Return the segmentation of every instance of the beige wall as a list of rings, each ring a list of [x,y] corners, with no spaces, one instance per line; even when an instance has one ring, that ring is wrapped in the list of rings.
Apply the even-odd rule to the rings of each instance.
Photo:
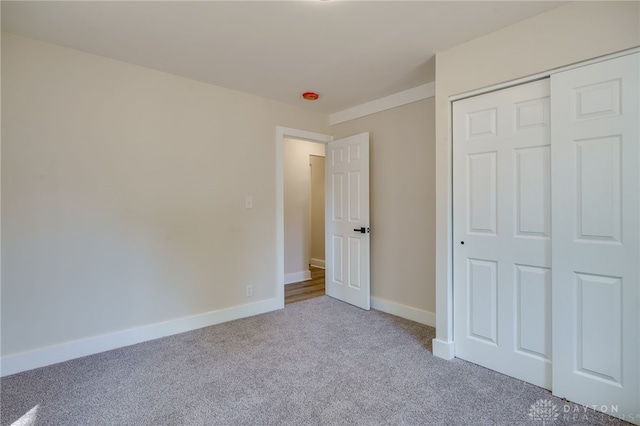
[[[317,155],[324,156],[325,148],[324,144],[285,138],[283,147],[284,159],[284,237],[285,256],[284,263],[285,282],[287,282],[287,275],[304,273],[309,271],[309,265],[311,241],[311,192],[310,155]],[[293,277],[295,281],[301,279]]]
[[[370,132],[370,146],[371,244],[371,296],[432,313],[435,311],[434,258],[435,219],[433,206],[435,194],[434,97],[388,110],[333,126],[333,134],[336,139],[364,132]]]
[[[434,344],[434,352],[442,356],[448,356],[443,352],[450,351],[452,338],[451,249],[450,243],[451,189],[450,96],[523,77],[640,45],[640,2],[575,2],[558,8],[440,53],[436,57],[436,224],[437,340]]]
[[[273,298],[276,293],[275,125],[329,133],[326,116],[239,92],[3,33],[2,40],[2,356],[51,345]],[[245,298],[245,285],[253,284],[254,298]],[[245,209],[245,196],[254,198],[254,209]]]
[[[324,262],[325,258],[325,160],[324,156],[310,155],[311,173],[311,233],[310,262],[313,266],[316,261]]]

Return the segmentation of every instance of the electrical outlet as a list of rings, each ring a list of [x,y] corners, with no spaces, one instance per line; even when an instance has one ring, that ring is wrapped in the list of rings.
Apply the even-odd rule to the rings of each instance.
[[[246,288],[246,297],[248,298],[253,296],[253,286],[251,285],[247,285]]]

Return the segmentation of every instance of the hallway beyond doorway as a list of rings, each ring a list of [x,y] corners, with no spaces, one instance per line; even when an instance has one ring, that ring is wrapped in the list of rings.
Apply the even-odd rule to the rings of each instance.
[[[310,266],[311,276],[311,280],[289,284],[285,285],[285,305],[325,295],[325,269]]]

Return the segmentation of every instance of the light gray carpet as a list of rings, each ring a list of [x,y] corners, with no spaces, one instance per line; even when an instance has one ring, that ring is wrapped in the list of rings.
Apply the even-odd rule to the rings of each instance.
[[[107,352],[11,376],[1,379],[1,423],[8,426],[37,405],[36,424],[59,425],[434,425],[543,425],[542,421],[529,418],[530,406],[540,399],[548,399],[557,406],[560,416],[546,425],[615,425],[624,423],[590,410],[577,414],[564,414],[563,402],[542,389],[461,360],[446,361],[433,357],[430,351],[435,329],[376,311],[367,312],[325,296],[289,305],[283,310],[227,323]]]

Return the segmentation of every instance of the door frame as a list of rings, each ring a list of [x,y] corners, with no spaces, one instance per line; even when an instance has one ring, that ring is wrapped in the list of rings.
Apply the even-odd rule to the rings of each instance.
[[[468,91],[448,97],[448,137],[446,150],[448,161],[445,165],[446,169],[446,181],[440,180],[441,173],[436,170],[436,185],[440,181],[443,185],[442,190],[436,189],[436,228],[441,227],[446,230],[443,235],[436,235],[436,336],[432,342],[434,356],[445,359],[454,359],[455,353],[453,307],[454,303],[453,286],[453,216],[454,212],[453,197],[453,118],[452,110],[453,102],[459,100],[531,82],[549,77],[554,74],[635,53],[640,52],[640,48],[636,47],[542,72],[510,81]],[[436,147],[436,157],[440,148]],[[444,194],[438,195],[441,190]]]
[[[276,232],[276,295],[277,309],[284,309],[284,202],[284,139],[289,138],[324,144],[325,145],[333,141],[333,136],[329,135],[281,126],[276,126]]]

